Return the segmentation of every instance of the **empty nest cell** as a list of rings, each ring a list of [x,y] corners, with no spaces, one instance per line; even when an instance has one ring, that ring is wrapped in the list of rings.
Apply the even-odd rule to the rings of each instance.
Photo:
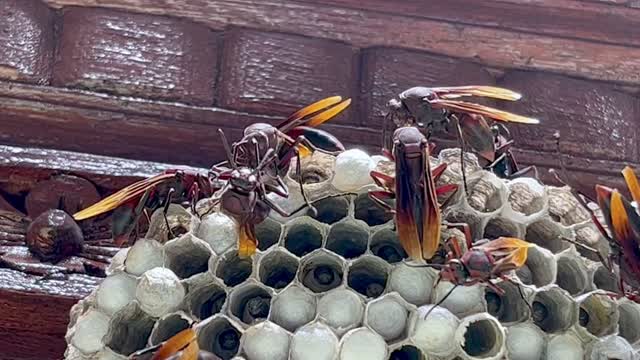
[[[393,214],[377,204],[369,197],[368,193],[364,193],[357,196],[354,203],[355,205],[355,218],[364,221],[370,226],[380,225],[388,222],[393,219]],[[394,201],[386,201],[392,208],[395,206]]]
[[[390,229],[382,229],[373,234],[371,240],[370,249],[372,253],[389,263],[397,263],[408,257],[399,241],[397,233]]]
[[[255,227],[255,231],[256,237],[258,241],[258,250],[264,251],[276,244],[277,244],[280,238],[282,230],[282,225],[276,221],[270,218],[266,218],[266,219]]]
[[[316,209],[317,213],[315,215],[310,211],[306,213],[322,223],[330,224],[334,224],[347,216],[349,211],[349,197],[345,196],[339,196],[337,197],[331,197],[313,202],[312,204]]]
[[[272,251],[260,259],[259,272],[260,281],[264,284],[275,289],[281,289],[285,287],[294,280],[296,274],[298,269],[299,263],[298,259],[283,251]]]
[[[318,223],[304,218],[298,221],[295,221],[290,224],[285,236],[284,243],[285,248],[297,256],[301,257],[313,251],[322,247],[323,236],[322,231]]]
[[[222,279],[225,284],[232,287],[241,283],[248,279],[252,272],[253,268],[253,264],[251,258],[239,258],[236,251],[225,253],[225,255],[219,259],[217,266],[216,273],[215,273],[218,278]]]
[[[369,234],[366,228],[356,223],[350,222],[342,222],[332,226],[329,232],[327,240],[326,248],[348,259],[351,259],[359,256],[365,253],[368,243]]]

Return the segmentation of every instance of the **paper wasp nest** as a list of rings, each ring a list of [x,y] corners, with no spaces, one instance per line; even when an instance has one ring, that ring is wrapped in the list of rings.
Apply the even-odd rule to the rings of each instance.
[[[562,236],[604,249],[604,241],[567,189],[545,186],[528,177],[507,182],[479,168],[474,155],[467,155],[468,198],[461,190],[443,212],[443,220],[469,223],[475,239],[514,235],[537,245],[530,250],[527,264],[515,274],[526,286],[521,289],[509,282],[498,284],[506,293],[502,297],[482,285],[459,288],[423,321],[424,314],[453,286],[445,281],[434,288],[436,270],[412,267],[401,263],[405,255],[396,237],[391,216],[373,204],[367,195],[368,171],[375,168],[392,174],[393,164],[362,153],[350,152],[337,162],[339,167],[360,170],[347,176],[334,174],[335,158],[320,153],[304,161],[302,178],[311,200],[345,191],[357,193],[313,202],[318,211],[314,218],[304,212],[288,220],[274,215],[256,228],[261,250],[250,259],[238,259],[235,248],[237,233],[233,221],[218,212],[199,220],[177,205],[170,206],[169,221],[180,228],[179,236],[169,240],[164,220],[156,215],[146,238],[139,239],[132,248],[121,251],[110,268],[110,275],[95,292],[72,308],[66,359],[122,359],[137,350],[161,342],[196,321],[200,347],[216,354],[222,359],[279,360],[492,359],[532,360],[537,359],[635,359],[640,341],[640,305],[624,300],[615,300],[599,293],[599,289],[616,290],[616,280],[589,254],[582,255]],[[431,165],[444,161],[450,164],[440,181],[461,183],[459,149],[447,149]],[[277,201],[284,207],[294,209],[302,200],[296,183],[289,177],[290,199]],[[350,168],[348,161],[358,164]]]

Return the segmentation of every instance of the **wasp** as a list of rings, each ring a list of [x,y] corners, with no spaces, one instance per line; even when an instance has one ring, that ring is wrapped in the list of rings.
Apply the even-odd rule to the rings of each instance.
[[[428,140],[434,132],[450,132],[455,129],[461,148],[461,162],[464,184],[466,192],[466,183],[463,157],[467,144],[487,162],[493,164],[501,154],[496,154],[496,136],[484,117],[501,122],[510,122],[528,124],[538,124],[539,120],[519,115],[482,105],[458,100],[459,98],[475,96],[511,101],[516,101],[521,98],[521,94],[503,88],[488,86],[461,86],[457,87],[414,87],[406,90],[399,94],[397,98],[391,99],[387,105],[388,110],[383,124],[383,140],[385,142],[389,119],[398,126],[413,125],[423,129]]]
[[[447,242],[450,251],[444,265],[435,264],[415,265],[413,266],[429,267],[440,269],[438,277],[434,286],[438,285],[442,279],[455,285],[449,291],[425,316],[425,319],[433,309],[445,301],[458,286],[470,286],[480,283],[486,284],[491,289],[500,296],[504,295],[505,291],[496,285],[495,280],[500,279],[514,283],[518,287],[521,297],[525,299],[520,285],[507,276],[508,272],[519,269],[525,264],[528,256],[528,249],[534,245],[520,239],[508,237],[501,237],[497,239],[483,242],[478,242],[473,246],[463,253],[456,239],[451,237]]]
[[[368,195],[375,203],[394,214],[395,224],[400,242],[408,256],[414,260],[431,259],[439,248],[442,222],[438,197],[457,190],[457,185],[451,184],[436,188],[435,183],[446,169],[446,163],[441,164],[432,170],[429,161],[429,154],[432,147],[417,127],[413,126],[401,126],[394,133],[392,150],[384,152],[389,159],[395,162],[395,177],[374,171],[369,174],[382,190],[371,190]],[[390,206],[385,200],[395,199],[395,207]],[[451,226],[464,225],[462,224],[450,224]],[[472,241],[468,234],[467,241]],[[469,234],[468,228],[464,231]]]
[[[343,144],[329,132],[315,128],[338,115],[350,105],[351,99],[344,100],[339,96],[333,96],[318,101],[295,112],[277,126],[265,123],[256,123],[245,128],[243,138],[232,144],[230,151],[233,161],[238,167],[256,167],[261,159],[265,158],[267,151],[272,149],[277,156],[275,160],[266,164],[261,175],[266,191],[287,198],[289,191],[282,177],[289,171],[292,158],[296,156],[296,178],[300,179],[301,167],[301,157],[309,156],[314,150],[335,155],[345,149]],[[215,178],[229,174],[225,168],[221,172],[217,167],[223,164],[229,164],[230,158],[225,161],[211,168],[210,174]],[[306,204],[310,206],[301,181],[299,181],[301,193]]]
[[[136,228],[143,213],[149,218],[147,211],[152,211],[164,207],[165,220],[170,231],[166,215],[169,205],[173,202],[190,202],[193,209],[198,199],[211,196],[222,186],[220,182],[211,180],[208,176],[191,170],[169,169],[162,173],[134,183],[90,206],[74,214],[73,218],[77,221],[85,220],[110,211],[114,211],[112,219],[112,232],[115,245],[122,246],[128,242],[131,233]]]

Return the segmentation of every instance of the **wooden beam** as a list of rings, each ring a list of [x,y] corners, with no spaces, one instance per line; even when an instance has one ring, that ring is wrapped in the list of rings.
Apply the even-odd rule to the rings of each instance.
[[[358,47],[395,46],[421,50],[469,59],[496,67],[544,70],[592,79],[606,80],[623,84],[640,84],[640,48],[635,48],[575,39],[553,37],[504,29],[437,21],[404,14],[355,9],[342,6],[323,6],[291,0],[285,1],[267,0],[259,2],[248,0],[175,0],[159,3],[153,0],[44,0],[49,6],[60,7],[71,5],[104,7],[144,13],[183,17],[204,23],[214,29],[221,30],[231,25],[256,28],[266,31],[294,33],[309,36],[343,41]]]
[[[206,167],[224,158],[223,149],[216,132],[218,128],[224,129],[231,141],[241,138],[244,127],[252,123],[263,122],[275,124],[283,120],[282,116],[263,116],[208,107],[199,107],[176,103],[163,102],[48,87],[0,82],[0,120],[2,124],[0,143],[17,146],[47,148],[134,159]],[[336,117],[336,123],[322,127],[333,132],[348,146],[379,147],[379,131],[369,128],[344,125],[337,125],[341,121]]]
[[[369,11],[419,17],[424,19],[499,29],[508,29],[520,32],[572,39],[580,39],[603,43],[630,46],[640,46],[640,13],[637,9],[625,8],[602,3],[588,3],[572,0],[537,0],[533,1],[509,0],[491,0],[473,2],[471,6],[468,0],[431,1],[409,0],[394,2],[379,0],[358,1],[354,0],[300,0],[298,1]]]

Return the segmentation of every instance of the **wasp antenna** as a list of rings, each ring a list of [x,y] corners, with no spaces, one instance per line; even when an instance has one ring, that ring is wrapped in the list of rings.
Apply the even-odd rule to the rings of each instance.
[[[441,305],[452,293],[459,285],[456,284],[451,288],[443,298],[436,303],[433,307],[428,310],[423,319],[424,320],[428,319],[427,318],[433,310]]]
[[[235,162],[231,148],[222,129],[218,129],[218,131],[221,137],[225,151],[227,159],[230,164],[234,170],[237,170],[237,165]]]

